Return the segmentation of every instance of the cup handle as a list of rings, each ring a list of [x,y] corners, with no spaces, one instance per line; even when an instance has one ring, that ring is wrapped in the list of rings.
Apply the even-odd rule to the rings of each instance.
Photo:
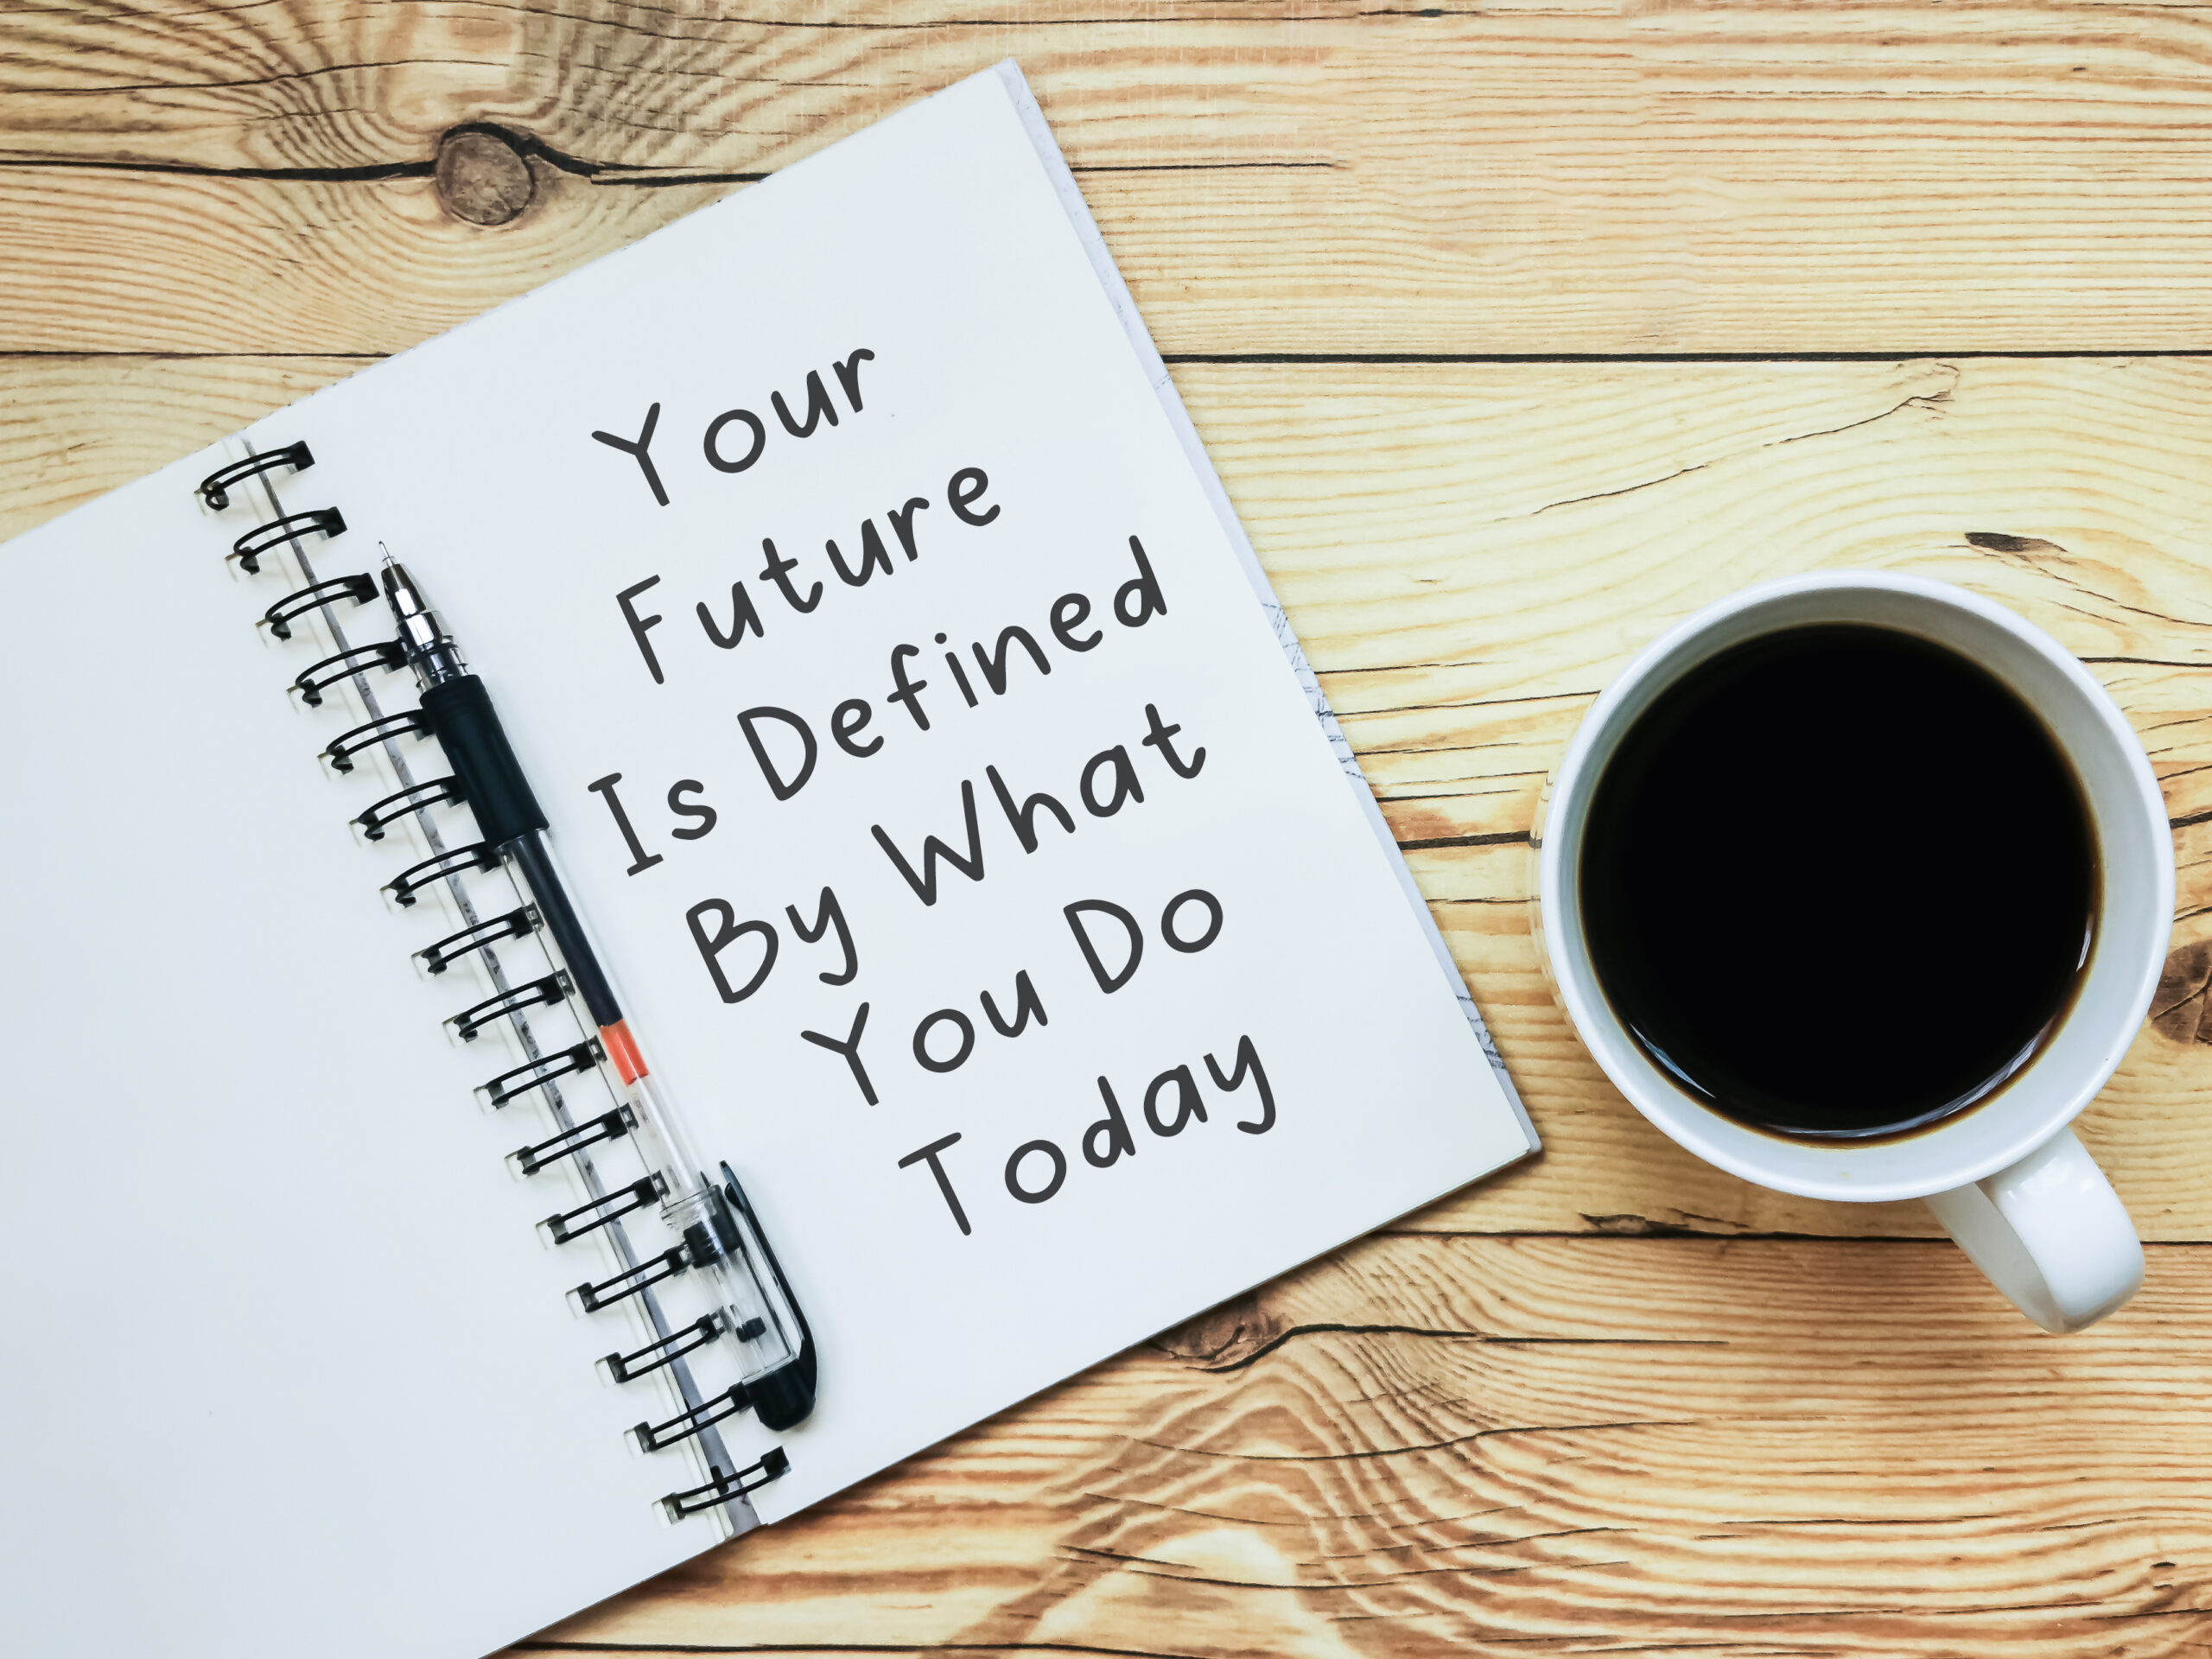
[[[2037,1325],[2056,1334],[2080,1331],[2113,1312],[2135,1293],[2144,1276],[2144,1255],[2132,1222],[2111,1184],[2069,1129],[2063,1129],[2019,1161],[1978,1182],[1930,1196],[1925,1201],[1945,1230],[1993,1283]]]

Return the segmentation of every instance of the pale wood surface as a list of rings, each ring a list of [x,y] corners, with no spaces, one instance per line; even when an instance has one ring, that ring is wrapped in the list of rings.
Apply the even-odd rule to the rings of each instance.
[[[720,7],[603,0],[264,0],[238,7],[156,0],[136,6],[24,5],[11,13],[0,53],[0,287],[11,290],[0,350],[388,351],[412,343],[846,133],[907,99],[1012,54],[1025,64],[1163,351],[1486,353],[2126,350],[2201,344],[2212,224],[2199,207],[2212,154],[2205,80],[2212,17],[2196,6],[2081,3],[1384,6],[1368,0],[1026,0],[946,7],[914,0]],[[493,244],[440,213],[424,175],[440,134],[462,122],[499,123],[540,145],[543,201]]]
[[[0,533],[13,533],[652,228],[1000,55],[1020,55],[1548,1142],[1545,1157],[1104,1366],[823,1507],[546,1633],[533,1650],[1174,1654],[2175,1655],[2212,1649],[2212,1162],[2199,1128],[2212,1070],[2212,363],[2211,13],[2158,5],[1376,7],[1202,0],[1078,5],[476,3],[35,5],[0,17]],[[2082,1129],[2152,1241],[2145,1292],[2098,1331],[2054,1342],[2008,1312],[1914,1206],[1823,1206],[1707,1173],[1644,1125],[1606,1086],[1548,997],[1527,936],[1525,834],[1536,791],[1588,701],[1638,645],[1707,601],[1766,575],[1843,565],[1910,569],[1962,582],[2019,608],[2088,660],[2137,724],[2165,785],[2181,870],[2172,986]],[[432,169],[442,133],[486,122],[518,136],[532,188],[512,223],[465,224],[444,212]]]

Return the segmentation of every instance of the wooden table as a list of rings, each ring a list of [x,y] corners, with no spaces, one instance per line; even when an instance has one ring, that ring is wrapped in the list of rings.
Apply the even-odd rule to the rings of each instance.
[[[2212,13],[2164,3],[1351,5],[1332,0],[664,0],[27,1],[0,15],[0,530],[13,532],[684,213],[1004,54],[1020,58],[1548,1141],[1543,1158],[1135,1351],[783,1527],[755,1535],[524,1644],[530,1652],[1175,1655],[2161,1655],[2212,1650],[2212,1157],[2204,1148],[2212,1022]],[[1756,578],[1852,565],[1955,580],[2015,606],[2086,658],[2131,714],[2164,781],[2181,873],[2173,959],[2157,1015],[2082,1127],[2152,1243],[2142,1294],[2093,1333],[2053,1340],[2012,1314],[1914,1205],[1830,1206],[1755,1190],[1694,1164],[1625,1107],[1577,1043],[1540,978],[1528,932],[1526,834],[1539,785],[1591,697],[1639,645],[1695,607]]]

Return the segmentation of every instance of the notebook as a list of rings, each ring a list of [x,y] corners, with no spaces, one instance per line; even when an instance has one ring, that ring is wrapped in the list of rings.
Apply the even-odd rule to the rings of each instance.
[[[0,1390],[0,1604],[23,1651],[248,1655],[474,1655],[812,1503],[1165,1327],[1527,1154],[1535,1137],[1033,101],[1011,63],[950,88],[741,194],[9,545],[0,941],[13,1058],[0,1293],[12,1363]],[[474,844],[469,805],[443,798],[376,575],[401,559],[493,696],[585,919],[701,1166],[766,1243],[753,1253],[816,1367],[811,1414],[772,1431],[734,1380],[738,1348],[661,1212],[619,1071],[582,1017],[526,881]]]

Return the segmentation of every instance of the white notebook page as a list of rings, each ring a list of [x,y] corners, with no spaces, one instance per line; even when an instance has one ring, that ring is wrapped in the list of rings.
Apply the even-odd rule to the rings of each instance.
[[[251,618],[277,594],[226,575],[226,533],[191,510],[200,461],[175,466],[0,551],[21,630],[0,661],[7,791],[0,798],[0,1002],[10,1014],[9,1152],[0,1161],[0,1307],[9,1363],[0,1391],[0,1599],[12,1650],[32,1653],[470,1655],[499,1644],[714,1543],[710,1522],[663,1527],[652,1504],[689,1471],[634,1453],[620,1432],[649,1411],[600,1378],[594,1359],[642,1339],[628,1320],[572,1319],[562,1294],[608,1268],[561,1257],[532,1230],[566,1189],[515,1182],[500,1159],[533,1134],[479,1111],[468,1095],[477,1071],[440,1033],[461,998],[417,980],[405,961],[425,926],[387,913],[376,894],[397,861],[353,844],[344,820],[366,801],[316,767],[327,722],[287,707],[289,655],[257,647]]]
[[[792,1471],[755,1499],[764,1516],[788,1512],[1170,1323],[1473,1179],[1529,1143],[1282,653],[1225,532],[998,75],[974,79],[465,331],[444,350],[391,365],[381,399],[332,392],[257,430],[270,443],[308,433],[323,461],[295,490],[362,507],[353,533],[402,552],[499,698],[661,1075],[752,1191],[816,1325],[824,1367],[817,1417],[788,1438]],[[725,1004],[685,918],[715,899],[707,928],[760,921],[777,931],[777,963],[751,996]],[[1142,921],[1146,955],[1125,987],[1099,990],[1063,912],[1080,900],[1113,902]],[[804,785],[775,800],[738,717],[765,708],[799,716],[817,750]],[[984,875],[973,881],[940,861],[936,903],[922,903],[873,835],[878,825],[912,862],[927,835],[967,854],[963,784],[973,792]],[[1211,947],[1181,955],[1159,937],[1166,902],[1192,889],[1215,895],[1224,919]],[[1146,1089],[1188,1066],[1208,1116],[1165,1137],[1141,1120]],[[1102,818],[1079,802],[1082,768],[1119,746],[1144,797]],[[964,1065],[932,1073],[913,1058],[917,1026],[950,1007],[977,1033]],[[1051,1199],[1024,1204],[1007,1190],[1007,1160],[1030,1141],[1051,1141],[1067,1169]],[[1213,1087],[1249,1036],[1277,1096],[1276,1126],[1249,1135],[1251,1096]],[[1128,1156],[1094,1168],[1079,1143],[1103,1117],[1102,1074],[1135,1127]],[[785,912],[812,925],[823,887],[836,891],[860,956],[851,983],[834,943],[803,944]],[[1072,833],[1040,808],[1029,853],[996,799],[991,767],[1019,801],[1044,791],[1070,814]],[[1130,537],[1143,544],[1166,613],[1124,626],[1116,596],[1139,576]],[[1009,1039],[991,1029],[982,993],[1008,1015],[1025,970],[1050,1020]],[[1149,706],[1206,759],[1186,779],[1147,744]],[[789,781],[804,746],[788,720],[756,715],[753,728]],[[972,649],[1023,626],[1051,669],[1014,642],[997,693]],[[844,1059],[801,1033],[849,1039],[861,1005],[871,1106]],[[633,458],[589,434],[635,437],[658,404],[652,455],[665,507]],[[927,1165],[900,1160],[956,1133],[938,1158],[972,1230],[963,1234]],[[1090,606],[1073,652],[1052,635],[1052,606],[1075,592]],[[772,399],[805,425],[810,372],[840,418],[795,438]],[[652,865],[641,870],[594,781],[620,773],[614,790]],[[740,989],[765,950],[756,931],[728,949],[726,980]],[[830,723],[840,704],[866,703],[865,724],[847,753]],[[926,718],[891,696],[899,646]],[[1018,1177],[1033,1192],[1050,1181],[1052,1154],[1035,1152]],[[764,574],[774,546],[804,613]],[[958,1046],[948,1020],[931,1034],[940,1061]],[[889,569],[862,565],[871,527]],[[738,582],[760,632],[739,629]],[[972,709],[944,658],[958,652]]]
[[[405,558],[492,688],[652,1062],[708,1148],[743,1176],[820,1342],[821,1402],[758,1508],[784,1516],[1142,1337],[1510,1160],[1533,1141],[1466,1019],[1427,925],[1288,665],[1204,471],[1022,124],[1018,79],[993,73],[962,85],[618,256],[257,426],[256,446],[310,439],[317,466],[278,485],[288,509],[340,505],[352,529],[315,556],[322,575],[372,567],[378,542]],[[664,1529],[651,1500],[695,1477],[671,1459],[627,1451],[619,1429],[658,1410],[598,1381],[589,1360],[632,1339],[561,1304],[580,1273],[530,1230],[554,1204],[498,1164],[523,1125],[482,1121],[467,1091],[491,1067],[439,1036],[455,995],[416,982],[404,957],[434,934],[374,899],[401,859],[345,835],[374,786],[320,777],[308,758],[345,717],[293,714],[276,690],[305,659],[252,645],[248,604],[220,569],[227,534],[188,505],[194,462],[8,550],[35,613],[97,617],[104,700],[8,736],[18,772],[60,780],[67,814],[11,799],[3,845],[52,885],[9,889],[10,1003],[46,1035],[19,1101],[51,1102],[94,1082],[102,1123],[19,1106],[34,1154],[8,1168],[11,1236],[102,1241],[64,1271],[19,1247],[9,1269],[27,1341],[80,1343],[77,1369],[10,1385],[27,1413],[61,1425],[47,1451],[10,1435],[8,1471],[81,1529],[28,1535],[4,1572],[91,1584],[126,1535],[181,1586],[164,1608],[101,1610],[116,1631],[174,1651],[187,1615],[232,1651],[276,1650],[312,1604],[378,1580],[394,1611],[357,1626],[361,1650],[464,1651],[514,1636],[712,1541],[703,1522]],[[156,1259],[181,1271],[154,1365],[194,1379],[153,1424],[95,1332],[162,1217]],[[109,1151],[134,1233],[82,1227],[83,1195],[44,1178]],[[0,670],[23,709],[94,652],[57,633]],[[120,1483],[207,1504],[208,1525],[77,1495]],[[803,721],[817,757],[802,786],[777,800],[739,717],[748,712],[768,763],[796,777]],[[927,836],[948,844],[926,904],[884,843],[918,868]],[[635,442],[654,404],[653,476],[595,429]],[[206,721],[209,735],[132,747],[140,728]],[[1144,954],[1111,992],[1128,946],[1110,905],[1134,918]],[[67,1630],[86,1601],[22,1592]],[[138,756],[88,791],[83,754]],[[847,924],[808,944],[827,887]],[[1022,975],[1043,1017],[1014,1026]],[[734,1425],[741,1457],[775,1438]]]

